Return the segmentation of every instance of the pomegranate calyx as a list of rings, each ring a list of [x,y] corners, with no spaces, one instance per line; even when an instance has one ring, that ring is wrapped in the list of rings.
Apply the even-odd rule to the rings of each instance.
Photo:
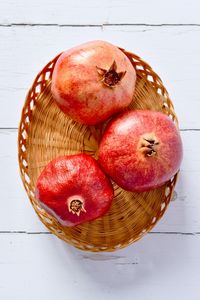
[[[83,201],[79,199],[74,199],[70,201],[68,206],[69,212],[70,212],[79,216],[81,212],[86,212],[86,211],[83,205]]]
[[[112,64],[108,70],[101,68],[97,66],[96,66],[98,74],[101,76],[101,81],[107,86],[111,88],[118,84],[125,75],[126,73],[126,71],[122,72],[117,72],[117,65],[115,59]]]
[[[140,149],[144,155],[149,157],[151,156],[155,156],[157,154],[158,148],[159,143],[157,138],[152,134],[148,134],[143,136],[140,142]]]

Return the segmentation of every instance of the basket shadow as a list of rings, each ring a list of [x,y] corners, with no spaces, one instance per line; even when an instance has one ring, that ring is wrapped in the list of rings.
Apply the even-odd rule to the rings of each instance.
[[[69,246],[60,240],[56,239],[53,244],[56,249],[56,254],[66,268],[66,272],[69,272],[68,266],[69,260],[76,272],[80,273],[90,282],[94,283],[103,289],[105,286],[117,289],[125,289],[130,285],[134,285],[150,280],[157,280],[161,274],[166,273],[181,267],[185,259],[188,244],[185,239],[181,240],[181,236],[177,236],[173,234],[154,234],[152,233],[147,235],[141,240],[122,250],[110,253],[95,253],[83,252]],[[74,124],[69,122],[70,126],[66,126],[66,118],[54,105],[49,91],[51,75],[55,61],[49,63],[37,78],[32,89],[28,95],[20,128],[20,136],[24,133],[28,138],[26,144],[22,136],[20,141],[24,147],[20,146],[21,157],[24,158],[24,148],[29,150],[25,152],[28,165],[29,175],[34,186],[38,175],[46,163],[56,156],[77,152],[84,144],[84,150],[91,154],[91,150],[97,149],[95,139],[92,139],[92,148],[91,145],[90,134],[86,134],[84,128],[77,125],[77,130],[72,136],[71,129],[75,130]],[[176,122],[176,117],[173,110],[173,106],[163,85],[159,78],[145,62],[140,65],[140,59],[135,56],[135,64],[143,68],[138,68],[136,92],[135,92],[133,105],[130,105],[130,109],[150,109],[158,111],[163,111],[172,117]],[[183,210],[179,210],[180,214],[177,218],[183,220]],[[26,167],[21,162],[21,166],[26,174]],[[67,145],[70,144],[69,148],[66,152]],[[40,97],[35,96],[40,92]],[[89,141],[85,144],[83,140]],[[23,130],[29,127],[28,131]],[[48,219],[47,215],[44,224]],[[95,231],[99,233],[99,228]],[[33,100],[31,94],[35,97]],[[29,184],[26,183],[29,189]],[[45,90],[42,88],[46,86]],[[25,183],[25,176],[23,180]]]
[[[160,280],[160,277],[164,277],[172,272],[181,272],[181,267],[184,265],[185,257],[187,257],[187,240],[180,241],[180,236],[178,239],[173,235],[149,234],[140,241],[130,246],[123,250],[119,250],[113,253],[95,254],[83,252],[66,245],[61,241],[63,250],[70,260],[74,267],[75,272],[81,273],[81,277],[91,284],[96,285],[101,289],[108,288],[124,290],[131,286],[134,286],[154,281],[155,282]]]
[[[163,229],[164,225],[161,226],[163,233],[158,230],[160,226],[159,225],[154,230],[157,232],[150,232],[139,241],[123,249],[113,252],[92,253],[79,250],[67,244],[60,240],[58,240],[57,245],[62,254],[61,257],[67,256],[73,265],[75,270],[82,274],[86,281],[96,285],[101,289],[105,288],[117,290],[126,289],[129,287],[150,282],[159,282],[163,278],[171,276],[172,272],[178,273],[183,269],[185,260],[188,255],[189,247],[189,243],[188,236],[183,234],[178,234],[175,232],[164,232],[167,231],[168,225],[166,225],[166,230]],[[184,209],[178,210],[179,214],[176,216],[181,224],[184,224],[185,215],[184,214]],[[184,178],[180,177],[180,185],[184,184]],[[174,202],[178,201],[177,198]]]

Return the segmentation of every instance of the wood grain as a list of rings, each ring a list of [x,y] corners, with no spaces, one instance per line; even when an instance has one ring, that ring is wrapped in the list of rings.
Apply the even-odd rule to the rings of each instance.
[[[199,150],[200,130],[199,110],[200,106],[199,86],[200,70],[200,35],[199,0],[175,0],[162,1],[156,0],[109,0],[72,0],[28,0],[0,0],[0,127],[17,127],[26,93],[36,75],[44,65],[58,53],[64,50],[87,40],[104,39],[136,53],[149,62],[163,80],[170,94],[180,121],[181,128],[188,130],[182,132],[184,147],[184,158],[174,198],[163,218],[152,232],[139,242],[125,249],[112,254],[97,254],[83,253],[68,246],[47,232],[36,216],[28,200],[19,177],[17,158],[17,130],[0,129],[0,188],[1,192],[0,215],[0,298],[4,300],[47,299],[52,300],[56,298],[108,300],[116,299],[161,300],[173,299],[180,300],[199,300],[200,238],[200,198],[199,194],[200,168]],[[125,24],[136,24],[129,27]]]
[[[175,0],[162,1],[156,0],[127,0],[123,1],[119,0],[100,0],[87,0],[83,1],[79,0],[55,0],[37,0],[33,1],[21,0],[13,1],[15,0],[1,0],[0,5],[0,24],[11,24],[15,23],[20,24],[24,23],[29,24],[68,24],[79,25],[92,24],[92,25],[113,24],[175,24],[185,23],[194,24],[200,23],[199,16],[199,0]]]
[[[12,231],[21,232],[19,231],[32,232],[46,232],[47,230],[41,223],[36,215],[22,186],[21,180],[19,176],[17,156],[17,130],[4,130],[0,130],[0,164],[1,168],[0,179],[1,200],[0,203],[0,232],[6,231],[7,232]],[[198,192],[200,179],[200,165],[199,150],[195,142],[200,140],[200,131],[185,131],[181,133],[184,147],[184,159],[181,167],[181,171],[175,193],[174,198],[162,219],[154,228],[154,232],[168,232],[191,233],[200,232],[200,220],[199,216],[200,206],[200,197]]]
[[[141,26],[137,27],[133,26],[109,26],[101,28],[85,27],[77,28],[73,27],[45,26],[28,27],[26,26],[16,26],[12,27],[0,27],[0,40],[1,38],[0,50],[1,54],[0,59],[0,104],[1,108],[0,113],[0,127],[17,127],[20,117],[21,111],[27,91],[39,71],[43,68],[46,63],[63,50],[84,42],[86,40],[101,39],[106,40],[125,48],[137,54],[150,63],[152,67],[161,77],[174,103],[177,114],[179,118],[181,128],[200,128],[200,120],[199,116],[200,104],[199,92],[200,62],[199,56],[200,50],[200,43],[196,42],[200,39],[200,28],[197,26],[192,28],[187,26],[177,27],[151,27]]]
[[[173,235],[149,235],[137,243],[123,250],[110,254],[93,254],[79,251],[65,244],[51,235],[3,234],[0,237],[0,262],[1,266],[0,271],[0,291],[1,299],[7,300],[16,299],[26,300],[45,299],[52,300],[69,298],[73,300],[82,299],[108,300],[134,299],[138,299],[153,300],[168,299],[185,300],[192,299],[197,300],[199,296],[200,242],[200,235],[189,236]]]

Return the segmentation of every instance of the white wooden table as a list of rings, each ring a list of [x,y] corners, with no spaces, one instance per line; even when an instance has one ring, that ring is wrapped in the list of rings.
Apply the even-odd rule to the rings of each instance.
[[[116,299],[158,300],[172,299],[181,300],[190,299],[195,300],[200,298],[200,149],[200,0],[170,0],[166,1],[152,0],[103,0],[99,1],[91,0],[43,0],[0,0],[0,196],[0,300],[65,299],[75,300],[82,299]],[[179,179],[173,199],[165,215],[156,227],[140,241],[125,249],[113,253],[95,254],[79,251],[67,245],[49,233],[39,221],[30,204],[19,177],[17,157],[17,129],[25,95],[35,76],[46,63],[58,53],[77,44],[93,39],[103,39],[125,48],[139,55],[150,64],[161,77],[170,94],[180,121],[181,133],[184,145],[184,158]]]

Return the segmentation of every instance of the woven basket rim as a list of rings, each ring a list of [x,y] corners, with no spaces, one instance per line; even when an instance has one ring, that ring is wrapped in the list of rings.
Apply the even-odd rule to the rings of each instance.
[[[139,239],[146,233],[150,231],[160,219],[164,213],[171,199],[176,182],[178,173],[165,185],[165,190],[169,192],[166,196],[166,200],[164,209],[162,209],[158,218],[148,225],[148,229],[143,231],[136,237],[128,240],[122,244],[111,246],[103,246],[93,247],[85,242],[83,243],[66,238],[64,233],[56,229],[52,228],[52,224],[48,223],[45,219],[47,215],[52,221],[52,216],[50,216],[45,212],[38,208],[38,204],[35,200],[31,185],[31,179],[26,180],[28,167],[23,165],[23,161],[27,162],[26,151],[26,144],[27,138],[22,137],[25,130],[27,137],[31,123],[31,116],[35,108],[36,110],[36,103],[38,98],[45,90],[48,80],[52,77],[53,68],[58,58],[63,53],[60,53],[53,59],[39,72],[27,94],[21,115],[18,133],[18,155],[20,174],[23,184],[28,195],[32,205],[43,224],[52,232],[60,238],[80,249],[90,251],[113,251],[125,247]],[[144,61],[138,56],[119,47],[119,49],[125,53],[130,60],[139,75],[152,83],[152,86],[165,100],[163,104],[164,113],[170,115],[178,128],[178,121],[175,113],[173,104],[166,89],[163,84],[161,79],[153,70],[149,64]],[[49,79],[45,77],[48,72]],[[39,86],[39,92],[35,91]],[[32,101],[36,102],[31,105]],[[23,152],[23,145],[25,149]]]

